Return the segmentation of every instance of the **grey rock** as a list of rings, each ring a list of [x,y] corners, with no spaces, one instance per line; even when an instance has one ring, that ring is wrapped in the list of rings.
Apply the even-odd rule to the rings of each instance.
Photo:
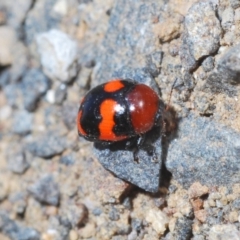
[[[189,10],[185,18],[184,24],[185,22],[186,42],[190,52],[196,61],[200,59],[204,56],[206,56],[216,52],[219,47],[220,38],[222,33],[220,23],[216,15],[214,8],[210,2],[205,2],[201,1],[194,4]]]
[[[54,180],[53,176],[51,175],[45,175],[39,179],[32,185],[29,187],[29,191],[33,196],[35,199],[42,203],[43,203],[56,206],[58,205],[60,197],[60,194],[58,185]]]
[[[55,29],[53,29],[48,32],[42,33],[37,36],[36,40],[41,63],[43,68],[44,73],[52,80],[59,80],[63,82],[69,82],[77,75],[78,67],[77,60],[78,54],[78,50],[77,43],[73,40],[65,33]]]
[[[169,145],[166,163],[167,169],[173,174],[173,178],[186,187],[188,187],[194,182],[198,181],[202,184],[209,186],[216,186],[232,184],[240,181],[239,165],[240,163],[239,155],[240,149],[240,134],[208,118],[198,117],[192,114],[179,122],[179,127],[177,135],[173,141]]]
[[[155,92],[159,93],[159,87],[154,79],[154,78],[151,73],[151,70],[148,68],[132,68],[127,66],[123,66],[125,67],[120,68],[113,73],[113,78],[128,79],[130,79],[139,83],[142,83],[147,85],[151,87]]]
[[[232,203],[233,208],[240,210],[240,198],[236,198],[238,199],[235,199]]]
[[[15,212],[19,215],[23,216],[24,213],[27,206],[27,193],[25,192],[16,192],[12,194],[8,197],[8,199],[12,205]]]
[[[14,146],[14,144],[12,148],[8,150],[7,157],[8,167],[11,171],[15,173],[20,174],[24,173],[29,167],[29,164],[25,156],[25,154],[21,148],[20,147],[22,146]]]
[[[55,132],[49,132],[41,136],[37,137],[32,141],[31,142],[26,144],[26,149],[34,155],[39,157],[48,158],[61,153],[65,150],[66,146],[66,138],[62,136],[60,136]]]
[[[225,80],[231,82],[233,81],[239,83],[240,81],[240,44],[237,45],[229,49],[219,60],[217,64],[217,70],[219,73],[220,74],[224,76],[224,79],[227,79]]]
[[[103,41],[103,48],[98,50],[98,56],[96,62],[95,72],[93,86],[103,83],[112,78],[114,72],[123,66],[126,66],[134,68],[141,68],[146,67],[146,61],[151,54],[159,53],[159,49],[155,43],[158,36],[153,37],[152,24],[149,20],[154,16],[158,16],[162,12],[161,7],[163,7],[163,2],[151,0],[147,1],[129,1],[125,0],[123,1],[117,1],[111,12],[108,29]],[[148,66],[149,70],[153,68]]]
[[[235,9],[239,7],[240,7],[240,1],[238,0],[230,0],[230,5],[233,6],[231,7]]]
[[[137,154],[138,162],[134,160],[133,150],[126,150],[125,142],[115,143],[111,145],[107,146],[102,146],[99,144],[95,144],[95,152],[101,164],[107,169],[114,173],[118,177],[131,183],[147,191],[152,192],[157,192],[159,188],[159,184],[160,174],[162,163],[162,158],[161,160],[162,152],[161,143],[160,130],[159,128],[151,130],[146,137],[146,141]]]
[[[54,6],[57,1],[58,0],[44,0],[40,1],[36,1],[35,3],[27,15],[24,26],[24,31],[25,41],[27,45],[28,45],[32,44],[35,39],[37,34],[48,31],[50,29],[59,27],[61,20],[61,15],[57,14],[53,11]]]
[[[32,4],[32,0],[19,0],[17,1],[13,0],[9,0],[7,1],[1,1],[0,6],[0,7],[5,8],[5,10],[7,14],[7,24],[12,27],[20,33],[21,27],[23,23],[28,11],[30,8]]]
[[[68,129],[72,129],[76,127],[76,118],[79,106],[74,102],[65,102],[63,105],[61,114],[62,118],[62,119],[64,123],[68,128]]]
[[[212,226],[209,232],[209,239],[215,240],[222,239],[229,239],[236,240],[240,238],[240,231],[238,231],[237,227],[232,224],[224,224],[220,225],[216,225]]]
[[[75,163],[75,159],[73,155],[74,154],[67,154],[69,155],[65,155],[60,158],[59,163],[63,164],[67,166],[73,165]]]
[[[66,97],[67,93],[67,85],[63,84],[60,84],[55,90],[55,94],[54,92],[55,98],[55,103],[58,104],[62,104]]]
[[[110,208],[109,214],[108,212],[109,218],[110,220],[114,221],[118,221],[120,217],[118,210],[113,206]]]
[[[184,34],[183,32],[182,37],[182,43],[180,47],[179,53],[182,64],[184,68],[188,71],[194,70],[197,66],[197,62],[191,52],[188,43],[188,37],[186,33]]]
[[[208,72],[214,69],[214,58],[211,56],[210,56],[205,59],[204,60],[202,63],[202,66],[205,72]]]
[[[8,84],[9,84],[10,76],[9,70],[7,69],[5,69],[1,71],[0,74],[0,87],[2,88]]]
[[[65,221],[70,223],[72,227],[77,227],[85,223],[88,217],[88,211],[84,204],[76,204],[72,202],[73,203],[69,203],[69,205],[65,207],[60,215],[62,220],[65,219]]]
[[[177,219],[173,235],[174,235],[176,240],[190,240],[192,236],[192,228],[193,220],[189,218],[185,217],[182,217]]]
[[[23,106],[23,100],[20,88],[21,85],[19,84],[7,84],[3,89],[3,91],[6,97],[9,106],[10,105],[12,107],[20,108],[20,110]]]
[[[6,213],[2,211],[0,213],[0,232],[4,233],[7,236],[12,240],[40,240],[40,233],[36,231],[36,230],[32,228],[26,227],[17,222],[10,219],[7,213]]]
[[[15,111],[13,118],[12,129],[14,133],[21,135],[25,135],[31,132],[32,128],[33,119],[33,115],[25,110],[20,110],[16,112]]]
[[[222,14],[222,19],[221,24],[224,30],[227,31],[225,30],[230,30],[232,25],[233,25],[234,19],[234,12],[233,8],[229,7],[225,9]]]
[[[72,227],[71,228],[71,224],[66,217],[62,218],[58,216],[53,216],[49,218],[49,225],[48,225],[50,229],[54,232],[54,236],[56,240],[63,240],[68,239],[69,233]]]
[[[21,88],[23,96],[24,107],[29,111],[34,111],[37,105],[38,100],[40,99],[43,94],[47,91],[50,86],[50,83],[46,76],[38,69],[30,69],[24,76],[22,80]]]

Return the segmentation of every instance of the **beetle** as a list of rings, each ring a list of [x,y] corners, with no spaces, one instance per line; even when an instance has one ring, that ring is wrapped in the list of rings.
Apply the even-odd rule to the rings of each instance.
[[[161,126],[162,123],[163,103],[156,92],[151,88],[144,84],[138,83],[129,79],[116,79],[97,86],[88,92],[81,102],[77,117],[77,126],[79,135],[83,137],[88,141],[112,143],[135,137],[139,138],[141,143],[142,136],[149,131],[155,126]]]

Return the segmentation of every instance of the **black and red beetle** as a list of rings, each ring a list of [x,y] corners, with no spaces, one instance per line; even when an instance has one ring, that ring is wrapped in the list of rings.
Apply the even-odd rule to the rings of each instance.
[[[97,142],[115,142],[134,137],[140,137],[150,130],[155,126],[160,126],[163,122],[163,104],[156,92],[146,85],[135,82],[131,80],[125,80],[117,79],[97,86],[89,91],[83,99],[80,106],[77,118],[77,126],[79,135],[90,141]]]

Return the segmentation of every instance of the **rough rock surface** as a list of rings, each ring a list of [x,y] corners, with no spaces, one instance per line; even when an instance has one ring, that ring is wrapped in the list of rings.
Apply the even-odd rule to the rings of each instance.
[[[239,239],[240,186],[239,181],[240,123],[239,84],[240,2],[235,0],[217,0],[203,1],[191,0],[151,1],[81,0],[10,0],[0,2],[0,185],[0,239],[47,240],[109,239],[113,240],[180,239],[189,240],[220,239]],[[163,132],[159,129],[153,129],[147,136],[134,161],[134,145],[121,143],[105,146],[88,142],[77,136],[76,119],[79,103],[89,89],[112,78],[129,78],[152,87],[159,95],[167,109],[174,109],[176,113],[175,131]]]

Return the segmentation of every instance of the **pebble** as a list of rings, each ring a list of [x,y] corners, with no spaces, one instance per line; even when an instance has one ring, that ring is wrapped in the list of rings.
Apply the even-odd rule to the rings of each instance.
[[[36,240],[40,240],[40,236],[39,232],[32,228],[28,227],[26,227],[16,221],[10,219],[7,213],[5,213],[1,211],[0,214],[0,226],[1,232],[5,234],[12,240]]]
[[[75,128],[76,126],[76,118],[79,106],[79,105],[74,102],[65,102],[62,107],[62,109],[61,113],[62,119],[64,123],[67,127],[70,130]]]
[[[173,239],[179,239],[190,240],[192,236],[192,227],[193,221],[192,219],[185,217],[181,217],[183,218],[178,218],[176,222],[175,227],[173,234],[175,238]]]
[[[66,142],[66,138],[62,136],[58,135],[58,133],[48,131],[50,132],[45,133],[44,135],[37,137],[29,143],[28,142],[26,146],[26,150],[27,150],[33,154],[35,156],[41,157],[44,158],[48,158],[61,153],[65,150],[67,146]]]
[[[221,24],[223,28],[225,31],[230,30],[232,25],[233,25],[234,19],[234,12],[233,8],[229,7],[225,9],[222,14],[222,19]]]
[[[204,60],[202,63],[202,66],[205,72],[208,72],[214,69],[214,58],[211,56],[210,56],[205,59]]]
[[[21,135],[25,135],[31,132],[33,125],[32,127],[33,121],[33,115],[27,111],[25,110],[18,110],[20,111],[15,111],[14,113],[12,127],[12,131],[17,134]]]
[[[21,146],[12,145],[12,148],[7,150],[7,157],[8,167],[13,173],[22,174],[28,169],[30,165],[29,164],[25,156],[25,154],[21,148],[19,147]]]
[[[238,44],[233,47],[232,47],[221,57],[217,63],[217,69],[218,71],[226,81],[230,82],[234,81],[239,83],[240,81],[240,44]],[[218,79],[221,80],[222,82],[222,79]]]
[[[234,8],[235,9],[240,7],[240,3],[239,0],[230,0],[230,3],[233,9]]]
[[[28,12],[31,7],[32,1],[30,0],[20,0],[16,1],[12,0],[8,0],[5,4],[6,10],[8,14],[7,15],[7,24],[14,28],[16,31],[20,31],[18,33],[21,37],[22,32],[21,31],[21,26],[23,23]]]
[[[213,240],[226,239],[236,240],[240,239],[240,233],[237,229],[235,225],[227,224],[223,224],[221,225],[216,225],[212,226],[209,232],[209,239]]]
[[[199,183],[200,182],[196,182],[194,183],[190,186],[190,187],[188,191],[189,197],[190,199],[195,198],[201,197],[202,196],[208,194],[209,190],[207,186],[204,186]]]
[[[201,210],[195,211],[194,214],[197,219],[201,222],[203,223],[206,222],[207,217],[207,213],[206,210],[202,209]]]
[[[14,45],[16,42],[17,41],[15,31],[10,27],[4,26],[0,26],[0,47],[1,45],[0,52],[0,66],[7,66],[12,64],[13,62],[13,51]]]
[[[70,203],[69,205],[64,207],[64,209],[62,208],[63,212],[59,214],[63,216],[62,217],[67,219],[71,224],[72,228],[81,226],[87,219],[88,215],[88,211],[85,205],[84,204],[80,204]]]
[[[189,10],[185,18],[184,25],[185,23],[185,30],[187,34],[186,39],[187,44],[190,52],[196,61],[205,56],[209,55],[215,52],[219,47],[219,43],[222,31],[221,28],[220,23],[218,19],[211,3],[209,2],[200,1],[194,4]]]
[[[30,111],[34,111],[37,106],[37,103],[41,96],[47,91],[50,86],[50,83],[46,76],[44,75],[40,69],[35,69],[33,68],[28,71],[24,76],[22,80],[21,88],[23,97],[24,106],[26,110]]]
[[[77,43],[73,40],[65,33],[59,30],[53,29],[47,32],[38,34],[36,38],[37,40],[37,45],[41,63],[43,68],[44,73],[52,80],[58,80],[62,82],[67,83],[71,81],[73,77],[77,75],[78,68],[77,64],[78,50]]]
[[[145,149],[140,149],[138,152],[138,157],[139,161],[137,164],[134,160],[133,152],[130,150],[126,151],[124,147],[124,143],[116,143],[109,146],[105,147],[100,144],[95,144],[95,153],[103,167],[114,173],[118,178],[125,180],[147,191],[152,192],[158,192],[159,188],[159,180],[161,172],[162,163],[161,154],[162,150],[161,145],[161,138],[159,137],[160,129],[154,129],[146,134],[146,142]],[[154,148],[154,154],[152,155],[148,154],[148,148],[151,152]]]
[[[43,203],[56,206],[59,204],[60,196],[59,187],[57,183],[55,181],[52,175],[45,175],[39,179],[32,185],[29,187],[29,191],[33,196],[35,199],[42,203]]]
[[[8,199],[9,199],[9,200],[13,206],[14,212],[19,216],[23,216],[24,213],[26,209],[27,205],[27,194],[24,192],[18,192],[11,194]]]
[[[238,158],[240,142],[240,134],[237,132],[225,126],[221,125],[217,122],[208,118],[202,118],[193,114],[191,114],[179,121],[178,137],[169,143],[167,160],[165,164],[168,170],[172,173],[175,180],[182,184],[187,188],[191,186],[193,182],[199,182],[203,185],[228,186],[230,181],[237,184],[240,180],[240,176],[238,174],[238,167],[240,163],[240,159]],[[223,165],[219,163],[219,159],[227,159]],[[221,144],[221,148],[217,147]]]
[[[166,230],[169,222],[169,218],[168,217],[165,213],[160,210],[155,210],[151,209],[147,212],[146,217],[146,221],[150,223],[153,228],[159,235],[160,236],[162,236]]]

